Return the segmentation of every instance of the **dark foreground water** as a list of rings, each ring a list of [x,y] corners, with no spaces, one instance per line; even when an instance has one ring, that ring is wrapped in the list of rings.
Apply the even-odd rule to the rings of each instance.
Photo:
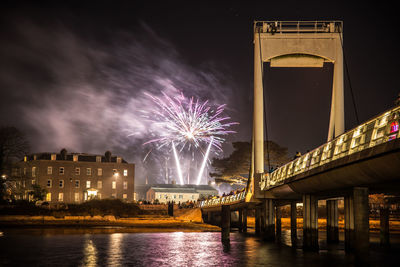
[[[107,229],[59,229],[6,229],[0,230],[0,266],[285,266],[356,266],[354,257],[344,253],[343,244],[327,247],[322,239],[320,252],[311,252],[305,253],[300,249],[288,247],[290,232],[283,232],[282,244],[262,242],[252,234],[231,233],[231,240],[229,245],[221,243],[219,232],[151,232],[139,233],[125,228]],[[400,256],[397,240],[393,240],[396,244],[389,250],[382,250],[377,243],[377,235],[372,235],[371,253],[370,260],[371,266],[399,266]],[[324,235],[323,231],[320,236]]]

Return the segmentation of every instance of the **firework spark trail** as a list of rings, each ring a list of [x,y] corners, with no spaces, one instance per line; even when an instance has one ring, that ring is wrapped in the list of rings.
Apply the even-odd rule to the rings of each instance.
[[[207,101],[201,103],[198,98],[194,102],[194,98],[186,99],[182,93],[173,98],[163,93],[163,98],[154,96],[147,94],[146,95],[151,98],[158,108],[155,112],[155,117],[151,119],[163,129],[162,134],[155,138],[143,144],[157,143],[159,148],[166,146],[174,142],[180,147],[179,151],[182,151],[188,144],[188,150],[192,145],[196,148],[200,147],[201,143],[210,144],[219,151],[222,151],[221,145],[226,140],[222,137],[236,131],[227,130],[230,126],[238,124],[237,122],[226,122],[231,118],[226,116],[221,116],[226,105],[219,105],[216,110],[212,110]],[[210,137],[213,137],[212,142]]]
[[[182,185],[184,184],[183,179],[182,173],[180,165],[179,158],[177,154],[175,146],[173,142],[172,141],[172,146],[175,159],[178,175],[178,176],[180,180],[180,184]]]
[[[213,141],[213,137],[212,136],[209,144],[207,148],[207,150],[204,156],[202,164],[197,178],[197,182],[196,185],[198,185],[200,184],[203,173],[208,157]]]

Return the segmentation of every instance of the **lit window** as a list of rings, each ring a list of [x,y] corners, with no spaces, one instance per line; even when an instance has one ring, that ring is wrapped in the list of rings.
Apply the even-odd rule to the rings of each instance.
[[[35,185],[36,182],[33,178],[32,183],[32,185]]]
[[[75,192],[77,193],[74,193],[74,198],[75,202],[79,202],[80,198],[80,196],[79,192]]]
[[[37,155],[34,155],[33,158],[33,160],[37,160]]]
[[[124,189],[128,189],[128,182],[126,181],[123,182],[123,187]]]
[[[73,160],[74,162],[78,161],[78,155],[73,155]]]
[[[80,175],[80,169],[81,168],[77,167],[75,169],[75,175]]]
[[[398,122],[392,122],[390,128],[390,133],[397,132],[399,130],[399,126]]]
[[[80,180],[75,180],[75,188],[79,188],[80,186]]]
[[[54,160],[52,161],[56,160],[56,154],[51,154],[51,160]]]
[[[126,169],[125,168],[123,172],[124,176],[127,176],[128,174],[128,170]]]
[[[91,168],[86,168],[86,173],[87,175],[91,175]]]
[[[58,201],[62,202],[63,200],[63,193],[62,192],[58,194]]]
[[[27,162],[27,158],[28,160],[27,156],[24,156],[24,162]]]
[[[64,187],[64,180],[60,180],[59,183],[59,187],[62,188]]]
[[[101,181],[97,181],[97,187],[98,189],[102,189],[102,181],[100,180]]]
[[[98,168],[98,176],[102,176],[102,168]]]
[[[46,196],[46,201],[50,202],[51,200],[51,193],[47,193]]]
[[[59,169],[59,173],[60,175],[64,175],[64,167],[60,167]]]
[[[96,162],[101,162],[101,156],[96,156]]]
[[[123,194],[123,199],[127,199],[127,194]]]
[[[53,167],[49,166],[47,168],[47,174],[52,174],[52,168]]]
[[[113,169],[113,175],[117,175],[118,174],[117,169]]]
[[[53,180],[49,179],[47,181],[47,187],[50,188],[52,187],[52,181]]]
[[[116,181],[112,181],[112,189],[116,189]]]
[[[121,163],[122,159],[121,161],[121,157],[117,157],[117,163]]]
[[[86,184],[86,188],[90,188],[91,184],[91,181],[87,181]]]
[[[32,177],[36,177],[36,167],[32,167]]]

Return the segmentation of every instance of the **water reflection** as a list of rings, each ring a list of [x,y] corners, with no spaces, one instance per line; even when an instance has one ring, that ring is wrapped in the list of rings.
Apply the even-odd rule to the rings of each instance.
[[[109,236],[109,240],[108,261],[108,266],[122,266],[122,261],[123,255],[122,248],[123,234],[121,233],[114,233]]]
[[[83,253],[84,257],[81,266],[97,266],[97,251],[96,247],[90,237],[90,235],[86,235],[86,239],[83,250]]]

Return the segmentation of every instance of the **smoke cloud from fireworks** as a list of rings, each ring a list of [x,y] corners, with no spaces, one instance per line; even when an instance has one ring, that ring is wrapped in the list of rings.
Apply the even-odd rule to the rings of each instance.
[[[233,102],[232,91],[234,87],[227,76],[222,74],[214,64],[205,62],[195,67],[186,63],[175,48],[144,24],[135,34],[123,32],[114,33],[106,42],[100,42],[80,35],[64,25],[40,25],[20,18],[11,23],[14,33],[0,44],[0,55],[2,59],[0,75],[0,85],[2,89],[0,100],[1,118],[3,123],[17,126],[27,133],[32,145],[32,152],[57,151],[64,147],[71,152],[103,153],[108,150],[121,155],[129,161],[139,164],[148,150],[143,150],[142,144],[148,139],[148,129],[155,129],[150,121],[143,120],[143,111],[154,107],[154,102],[144,92],[161,97],[160,92],[170,95],[185,94],[209,99],[209,104],[216,105]],[[137,180],[144,180],[146,175],[155,182],[159,182],[163,174],[159,173],[161,168],[153,166],[153,171],[146,170],[137,165]],[[154,154],[153,165],[163,164]]]

